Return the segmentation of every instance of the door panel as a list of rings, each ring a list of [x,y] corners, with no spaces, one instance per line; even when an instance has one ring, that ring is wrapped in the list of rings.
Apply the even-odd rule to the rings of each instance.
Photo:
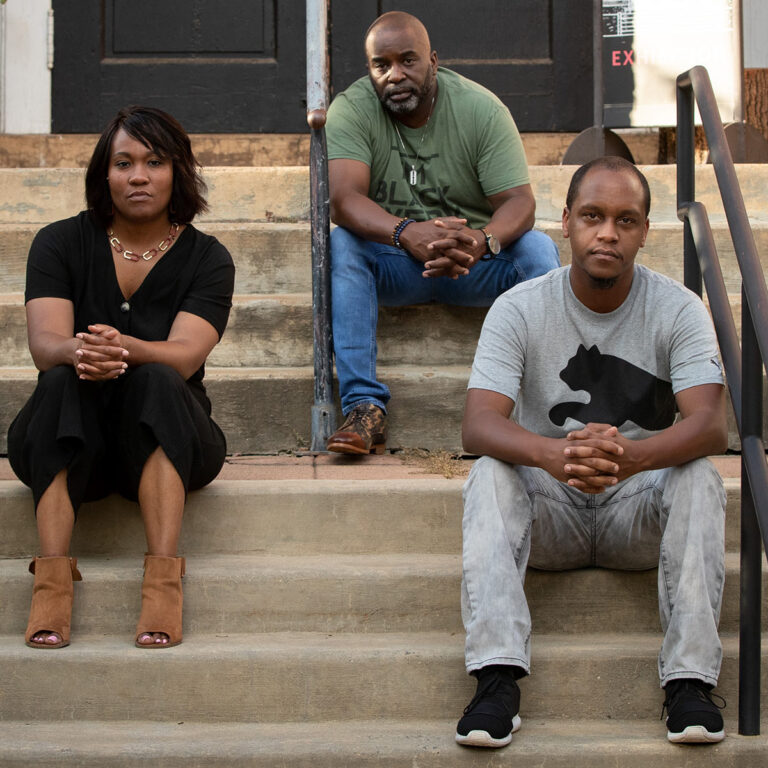
[[[54,0],[55,38],[55,65],[53,73],[53,131],[58,132],[99,132],[120,107],[137,103],[159,107],[173,113],[189,132],[301,132],[305,130],[305,4],[297,0],[191,0]]]
[[[189,132],[306,132],[305,2],[296,0],[53,0],[55,29],[52,111],[54,132],[99,132],[120,107],[135,103],[156,106],[174,114]],[[591,0],[476,0],[471,4],[459,0],[395,2],[387,0],[331,0],[331,53],[332,93],[340,90],[366,72],[362,36],[377,14],[396,9],[411,11],[426,23],[441,62],[493,90],[508,106],[522,131],[579,131],[592,123]]]
[[[366,73],[362,40],[367,28],[378,14],[391,10],[407,10],[421,19],[428,28],[433,48],[437,51],[440,63],[484,85],[497,94],[510,109],[521,131],[577,131],[591,125],[592,111],[591,0],[476,0],[471,5],[459,0],[444,0],[439,5],[423,0],[400,3],[372,0],[333,0],[331,8],[332,24],[332,85],[335,93]]]

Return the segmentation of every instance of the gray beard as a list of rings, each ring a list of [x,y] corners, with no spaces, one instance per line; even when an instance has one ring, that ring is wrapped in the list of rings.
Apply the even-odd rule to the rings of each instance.
[[[381,100],[387,110],[394,114],[411,114],[420,105],[420,99],[418,94],[413,93],[407,100],[399,102],[392,101],[386,96]]]
[[[400,115],[407,115],[413,113],[427,96],[432,88],[435,80],[435,76],[428,76],[419,91],[411,94],[409,98],[401,102],[393,102],[386,94],[379,97],[380,101],[390,113]]]

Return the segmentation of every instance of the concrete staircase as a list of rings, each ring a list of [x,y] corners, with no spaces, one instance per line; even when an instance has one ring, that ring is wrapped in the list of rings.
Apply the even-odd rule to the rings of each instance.
[[[510,747],[500,754],[461,749],[452,743],[454,723],[474,691],[473,681],[463,672],[463,634],[459,613],[461,480],[413,476],[367,481],[362,471],[356,480],[219,480],[189,498],[182,548],[189,562],[185,586],[185,643],[155,654],[132,647],[132,632],[138,614],[142,533],[136,507],[115,497],[83,508],[73,544],[84,579],[76,588],[72,646],[58,652],[28,650],[22,643],[32,579],[26,571],[26,557],[35,551],[35,534],[29,495],[14,481],[0,482],[0,581],[3,598],[0,608],[0,766],[135,766],[146,758],[167,766],[491,766],[513,761],[518,765],[641,766],[719,765],[764,766],[768,738],[737,736],[738,482],[728,479],[728,547],[726,588],[721,626],[725,657],[719,690],[727,699],[725,743],[708,749],[676,747],[665,742],[655,660],[660,643],[655,572],[629,573],[589,570],[560,574],[530,571],[527,585],[534,622],[533,675],[522,683],[524,725]]]
[[[72,646],[52,653],[27,649],[22,642],[32,585],[25,563],[37,550],[30,493],[13,479],[0,483],[0,766],[135,766],[147,760],[163,766],[365,767],[538,766],[736,766],[765,766],[768,738],[737,736],[738,481],[728,479],[727,587],[721,624],[725,658],[719,691],[727,698],[725,742],[707,749],[675,747],[665,741],[655,661],[661,639],[656,602],[656,574],[589,570],[560,574],[531,571],[527,585],[534,621],[533,676],[522,683],[524,726],[509,748],[498,753],[461,749],[452,742],[455,723],[475,689],[463,668],[463,633],[459,612],[462,480],[407,473],[376,480],[377,458],[353,464],[340,460],[343,480],[328,474],[300,479],[220,479],[189,498],[181,547],[189,562],[185,582],[185,643],[155,654],[133,648],[144,542],[137,508],[115,497],[82,509],[73,544],[85,581],[76,585]],[[208,167],[212,212],[199,227],[218,236],[232,252],[238,268],[235,305],[229,329],[211,359],[207,379],[216,417],[227,433],[232,453],[274,453],[307,447],[312,370],[307,170],[297,167]],[[463,393],[483,312],[443,307],[415,307],[381,311],[381,365],[393,392],[390,446],[456,449]],[[41,225],[81,209],[82,170],[0,168],[0,315],[6,331],[0,339],[0,451],[8,423],[35,384],[25,344],[23,302],[24,265],[30,240]],[[648,167],[654,199],[652,232],[641,261],[680,278],[681,227],[674,215],[674,167]],[[533,166],[539,225],[562,245],[558,222],[571,169]],[[739,167],[761,252],[768,259],[767,168]],[[726,241],[711,168],[701,167],[696,181],[715,220],[718,243]],[[730,245],[721,250],[730,290],[739,290]],[[763,665],[763,700],[768,689],[768,663]],[[423,325],[441,329],[424,338]]]
[[[312,383],[311,282],[308,213],[308,172],[304,166],[284,167],[214,167],[206,170],[212,212],[200,221],[201,228],[219,237],[232,253],[237,265],[236,297],[229,327],[207,366],[207,381],[217,418],[228,435],[230,452],[261,453],[306,448],[309,442]],[[379,365],[381,374],[392,390],[389,446],[459,450],[459,426],[468,371],[485,311],[449,307],[418,307],[381,309]],[[0,207],[0,316],[7,331],[0,340],[0,451],[4,450],[7,425],[34,386],[35,375],[26,347],[23,304],[24,267],[29,243],[40,225],[72,214],[82,207],[82,169],[0,169],[0,185],[8,202]],[[674,166],[647,166],[653,197],[651,234],[639,261],[676,278],[682,279],[681,225],[676,218]],[[564,263],[570,254],[561,237],[559,220],[572,168],[534,165],[530,170],[537,199],[537,226],[556,238]],[[713,219],[727,284],[737,302],[740,283],[711,166],[698,168],[697,188]],[[768,186],[768,166],[738,166],[760,251],[768,264],[768,210],[763,192]]]

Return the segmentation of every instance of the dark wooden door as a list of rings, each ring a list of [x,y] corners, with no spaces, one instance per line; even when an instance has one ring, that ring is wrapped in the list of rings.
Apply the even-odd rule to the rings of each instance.
[[[440,63],[486,86],[500,97],[509,108],[520,131],[580,131],[592,124],[592,0],[440,0],[411,0],[403,3],[384,0],[332,0],[332,85],[336,93],[365,73],[363,43],[365,30],[378,14],[392,10],[403,10],[414,14],[425,23]]]
[[[58,132],[99,132],[119,108],[133,103],[161,107],[176,116],[189,132],[300,132],[306,130],[305,103],[305,4],[303,0],[84,0],[53,0],[55,45],[52,95],[53,131]]]
[[[189,132],[230,133],[271,132],[305,132],[305,0],[53,0],[55,27],[55,64],[53,72],[52,120],[54,132],[99,132],[120,107],[136,103],[160,107],[174,114]],[[591,0],[416,0],[400,3],[371,0],[331,0],[331,43],[332,91],[339,91],[365,72],[362,40],[366,28],[379,13],[394,9],[411,11],[426,23],[441,63],[489,87],[508,105],[521,131],[579,131],[592,123],[591,37]]]

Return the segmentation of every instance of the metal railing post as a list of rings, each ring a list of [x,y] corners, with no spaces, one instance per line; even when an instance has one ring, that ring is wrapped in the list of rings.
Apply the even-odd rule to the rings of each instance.
[[[677,177],[677,205],[678,211],[687,204],[695,201],[694,112],[694,96],[691,82],[686,73],[677,78],[677,120],[676,143]],[[687,216],[683,218],[684,230],[683,236],[684,256],[684,285],[700,296],[702,295],[702,281],[701,272],[691,231],[690,223]]]
[[[720,345],[741,442],[741,556],[739,691],[739,734],[756,735],[760,733],[760,703],[762,551],[768,552],[768,467],[763,439],[763,370],[768,370],[768,290],[709,77],[705,67],[694,67],[677,77],[678,134],[678,217],[685,222],[685,282],[688,287],[700,291],[702,270]],[[694,99],[699,108],[742,280],[742,343],[740,356],[732,310],[726,307],[725,287],[703,205],[694,202],[693,131]]]
[[[762,570],[762,540],[752,492],[752,486],[744,457],[745,448],[742,444],[741,490],[740,603],[739,665],[739,733],[743,735],[758,735],[760,731],[761,612]],[[753,437],[762,438],[763,402],[762,360],[746,295],[742,287],[742,394],[741,435],[742,443]]]
[[[330,209],[325,127],[327,113],[329,72],[328,55],[328,0],[306,0],[307,91],[307,120],[311,130],[310,151],[311,246],[312,260],[312,293],[314,372],[314,400],[311,416],[311,452],[324,451],[327,438],[335,431],[336,413],[333,395],[331,323],[330,266],[329,240],[330,226]]]

